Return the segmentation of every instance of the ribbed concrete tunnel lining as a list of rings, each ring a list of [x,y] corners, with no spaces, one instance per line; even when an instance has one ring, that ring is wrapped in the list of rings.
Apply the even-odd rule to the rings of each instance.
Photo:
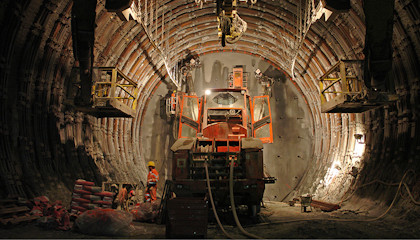
[[[143,143],[141,128],[147,109],[151,107],[148,103],[162,83],[172,88],[163,63],[145,35],[140,25],[132,21],[123,23],[113,14],[105,12],[104,1],[99,1],[97,8],[97,23],[95,45],[95,66],[116,66],[139,84],[140,92],[136,119],[97,119],[73,111],[64,104],[69,95],[73,64],[70,19],[72,1],[7,1],[3,2],[2,36],[0,40],[1,64],[0,80],[1,97],[0,112],[2,179],[2,194],[13,193],[35,195],[50,193],[57,187],[67,192],[76,177],[88,178],[99,182],[103,180],[134,181],[144,180],[146,176],[145,160],[141,148]],[[419,154],[420,138],[418,113],[419,109],[419,70],[420,44],[418,15],[420,7],[413,1],[396,0],[393,45],[393,74],[396,92],[401,98],[396,104],[361,114],[321,114],[317,80],[326,70],[340,59],[363,58],[364,32],[362,1],[357,0],[351,1],[352,9],[327,22],[319,21],[313,24],[297,56],[295,76],[291,76],[291,67],[296,29],[296,4],[292,1],[259,1],[253,6],[239,8],[239,14],[248,24],[248,30],[238,43],[222,48],[217,38],[215,3],[206,3],[201,10],[193,1],[172,0],[163,2],[166,47],[171,61],[176,62],[183,58],[187,49],[201,56],[217,51],[245,53],[264,58],[286,74],[301,93],[309,109],[313,123],[313,155],[310,167],[291,196],[308,192],[315,193],[329,201],[338,201],[351,184],[351,177],[346,173],[355,144],[354,133],[366,133],[365,154],[359,160],[362,171],[359,177],[362,183],[377,178],[387,181],[397,181],[407,168],[419,169]],[[334,168],[337,163],[342,167],[329,186],[324,182]],[[373,188],[360,195],[375,198],[380,191]],[[161,37],[162,18],[157,21],[157,35]],[[390,199],[390,194],[385,194],[385,199]]]

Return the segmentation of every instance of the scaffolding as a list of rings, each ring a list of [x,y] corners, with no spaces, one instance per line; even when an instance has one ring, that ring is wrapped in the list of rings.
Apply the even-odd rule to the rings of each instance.
[[[363,62],[360,60],[343,60],[339,61],[320,77],[319,82],[321,105],[321,113],[359,113],[382,106],[398,99],[395,95],[382,92],[377,92],[367,89],[361,77],[354,73],[355,69],[362,69],[359,65]],[[356,65],[356,68],[351,68],[351,65]]]
[[[99,118],[106,117],[125,117],[132,118],[135,116],[137,104],[137,93],[138,95],[137,83],[132,80],[115,67],[95,67],[93,70],[93,76],[95,81],[93,82],[91,94],[92,98],[92,103],[88,106],[75,106],[76,110],[83,112]]]

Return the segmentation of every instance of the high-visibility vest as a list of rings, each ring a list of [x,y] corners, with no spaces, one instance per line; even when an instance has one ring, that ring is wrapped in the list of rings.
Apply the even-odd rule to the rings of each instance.
[[[147,184],[150,185],[156,185],[159,179],[159,175],[156,169],[152,169],[149,173],[147,177]]]
[[[171,106],[172,110],[175,110],[176,106],[176,94],[174,93],[172,93],[171,98]]]

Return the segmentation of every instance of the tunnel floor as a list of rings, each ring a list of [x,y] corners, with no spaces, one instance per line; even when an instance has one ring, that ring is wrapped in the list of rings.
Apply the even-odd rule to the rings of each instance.
[[[266,202],[260,213],[256,223],[251,223],[245,219],[240,219],[246,231],[266,239],[281,238],[350,238],[403,239],[412,238],[416,239],[420,238],[420,230],[417,225],[418,217],[413,221],[402,220],[392,215],[388,215],[379,220],[368,222],[362,220],[373,219],[377,214],[361,210],[351,210],[344,208],[331,212],[324,212],[315,209],[311,212],[302,212],[299,205],[292,207],[285,203],[275,202]],[[21,225],[8,229],[0,229],[0,234],[1,238],[95,238],[116,238],[116,237],[89,235],[82,234],[72,230],[70,231],[47,230],[36,226],[36,223],[30,223],[25,225]],[[149,223],[133,222],[135,228],[131,236],[122,238],[160,239],[165,238],[165,225],[160,225]],[[221,231],[215,223],[210,223],[208,227],[207,238],[214,239],[225,239],[226,237]],[[242,239],[247,237],[242,235],[237,227],[229,223],[230,221],[225,219],[225,230],[235,238]]]

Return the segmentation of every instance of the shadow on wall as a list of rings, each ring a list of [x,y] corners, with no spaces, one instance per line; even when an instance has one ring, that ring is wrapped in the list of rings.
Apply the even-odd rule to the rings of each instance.
[[[64,204],[70,203],[71,195],[75,180],[80,178],[99,183],[103,182],[103,177],[93,158],[87,153],[85,145],[76,144],[74,140],[67,139],[62,143],[59,131],[56,127],[56,123],[60,121],[54,114],[49,114],[49,120],[52,124],[48,132],[50,139],[49,151],[35,156],[45,156],[43,157],[31,156],[35,158],[28,158],[22,151],[19,154],[23,160],[21,166],[21,177],[23,187],[28,198],[31,198],[42,195],[46,195],[51,200],[62,200]],[[64,128],[73,132],[76,127],[72,124],[61,129],[64,133]],[[35,151],[40,150],[35,148]],[[26,147],[24,145],[19,147]]]
[[[142,160],[141,162],[146,169],[147,161],[154,161],[156,165],[156,169],[159,173],[158,194],[164,187],[165,180],[171,178],[171,168],[172,154],[170,148],[175,140],[175,136],[173,128],[175,121],[174,117],[167,115],[166,110],[166,99],[172,95],[173,87],[161,84],[156,90],[154,94],[151,98],[143,118],[144,118],[140,132],[142,141],[141,148],[141,156]],[[141,177],[141,179],[146,178],[146,175]]]

